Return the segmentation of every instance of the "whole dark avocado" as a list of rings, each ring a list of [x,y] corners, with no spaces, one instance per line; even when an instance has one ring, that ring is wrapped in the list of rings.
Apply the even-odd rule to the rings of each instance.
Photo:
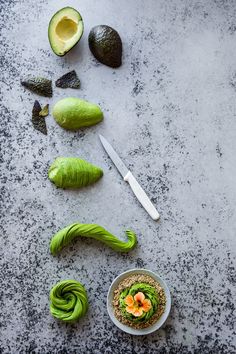
[[[106,25],[99,25],[92,28],[89,34],[88,40],[90,49],[95,58],[102,63],[113,68],[116,68],[122,65],[122,42],[120,37],[117,31],[110,27]]]

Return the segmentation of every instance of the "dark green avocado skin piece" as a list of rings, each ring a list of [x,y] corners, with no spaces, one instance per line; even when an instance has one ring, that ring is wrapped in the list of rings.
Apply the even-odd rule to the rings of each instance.
[[[62,76],[55,82],[56,86],[56,87],[65,88],[71,88],[78,89],[80,86],[80,81],[75,71],[76,70],[74,70],[67,73]]]
[[[90,49],[95,58],[102,63],[113,68],[116,68],[122,65],[122,42],[120,37],[117,31],[110,27],[106,25],[99,25],[92,28],[89,34],[88,40]]]
[[[36,78],[31,78],[27,80],[21,81],[21,85],[25,87],[35,93],[42,96],[48,97],[52,97],[52,81],[45,78],[39,77],[34,77]]]
[[[40,118],[41,117],[45,117],[48,116],[49,112],[49,104],[46,104],[41,110],[39,113]]]
[[[47,135],[47,129],[46,125],[45,118],[44,116],[40,116],[40,113],[42,110],[41,106],[37,100],[35,100],[32,112],[32,122],[35,129],[39,131],[45,135]]]

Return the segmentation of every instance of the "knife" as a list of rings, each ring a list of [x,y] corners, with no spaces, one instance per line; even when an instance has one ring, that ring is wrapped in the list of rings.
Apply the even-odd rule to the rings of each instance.
[[[158,212],[154,206],[145,192],[139,184],[133,175],[128,169],[118,155],[113,148],[105,138],[101,135],[99,135],[100,140],[105,150],[115,165],[119,172],[122,176],[124,180],[124,181],[128,182],[133,192],[141,204],[148,213],[152,218],[154,220],[158,220],[160,216]]]

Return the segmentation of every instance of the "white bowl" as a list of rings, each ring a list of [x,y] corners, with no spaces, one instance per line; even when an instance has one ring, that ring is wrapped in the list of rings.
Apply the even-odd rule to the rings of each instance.
[[[107,300],[107,310],[110,317],[113,323],[124,332],[134,335],[146,335],[152,333],[157,330],[163,325],[167,318],[170,312],[171,306],[171,297],[170,292],[167,285],[163,279],[157,274],[149,270],[143,269],[133,269],[124,272],[115,278],[112,283],[108,291]],[[164,313],[161,316],[154,324],[149,327],[141,329],[135,329],[126,325],[122,323],[115,317],[114,312],[114,308],[112,303],[114,296],[114,292],[117,288],[119,283],[124,279],[135,274],[142,274],[147,275],[151,277],[159,283],[164,290],[166,298],[166,304]]]

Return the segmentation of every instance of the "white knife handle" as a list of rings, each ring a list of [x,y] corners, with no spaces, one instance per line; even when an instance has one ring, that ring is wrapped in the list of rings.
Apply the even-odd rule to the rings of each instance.
[[[160,216],[158,212],[150,200],[145,192],[139,184],[133,175],[129,170],[125,177],[124,176],[124,181],[128,182],[133,192],[137,198],[144,208],[152,218],[154,220],[158,220]]]

